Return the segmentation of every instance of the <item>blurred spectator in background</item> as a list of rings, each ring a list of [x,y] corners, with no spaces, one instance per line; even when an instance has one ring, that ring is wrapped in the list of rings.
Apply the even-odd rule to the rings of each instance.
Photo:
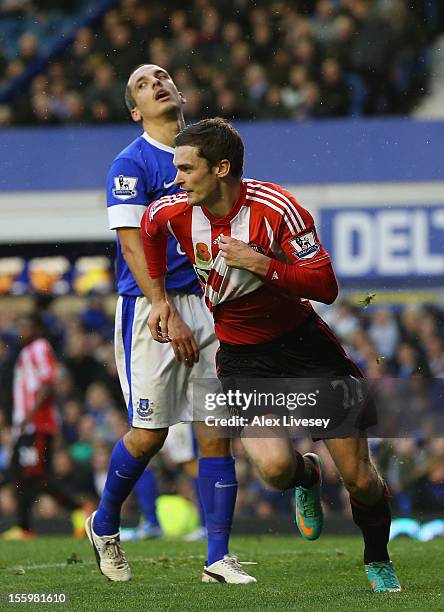
[[[427,47],[443,28],[444,10],[435,2],[431,11],[421,1],[408,6],[403,1],[373,2],[369,0],[323,0],[293,3],[288,0],[257,5],[236,0],[213,3],[194,0],[185,6],[147,5],[140,0],[123,0],[103,13],[99,21],[91,21],[84,3],[71,3],[71,7],[48,2],[44,8],[35,0],[11,8],[7,2],[0,9],[6,21],[3,29],[4,49],[0,51],[0,81],[9,82],[23,74],[44,51],[59,48],[65,38],[61,24],[74,23],[73,40],[63,52],[49,53],[48,65],[42,64],[47,81],[46,96],[59,98],[55,110],[41,91],[25,96],[31,100],[30,112],[22,112],[14,101],[24,96],[23,84],[6,103],[18,113],[3,111],[3,122],[32,123],[78,122],[101,123],[127,120],[120,101],[123,80],[134,67],[146,61],[164,66],[178,83],[177,72],[185,69],[191,75],[189,89],[192,93],[191,117],[198,117],[204,108],[208,117],[216,112],[230,118],[286,117],[300,120],[356,114],[378,114],[409,113],[427,88],[428,78]],[[222,70],[231,80],[222,88],[215,87],[215,73]],[[304,68],[305,76],[295,82],[294,67]],[[53,66],[59,63],[63,66],[63,74],[54,75]],[[12,15],[33,16],[12,23]],[[63,75],[64,85],[51,83]],[[29,73],[28,88],[34,75]]]
[[[348,114],[350,106],[350,93],[349,88],[344,78],[341,67],[336,58],[332,57],[328,57],[321,63],[321,87],[322,115],[326,117],[334,117],[345,116]]]
[[[34,61],[39,57],[39,42],[37,37],[34,33],[30,32],[26,32],[18,39],[19,58],[23,64],[25,68],[27,67]]]
[[[80,421],[84,412],[81,402],[72,399],[65,402],[61,408],[62,426],[62,434],[64,442],[69,445],[77,441],[79,437],[79,431]]]
[[[68,371],[73,378],[76,387],[83,398],[89,385],[95,381],[102,380],[105,376],[105,369],[91,353],[91,340],[85,332],[80,330],[76,330],[69,333],[67,337],[66,350],[64,356],[64,362]]]
[[[381,309],[374,311],[368,331],[368,334],[375,347],[378,354],[390,360],[394,356],[399,338],[399,333],[398,326],[391,312],[387,309]]]
[[[332,328],[342,342],[348,343],[352,335],[357,331],[360,326],[360,321],[352,306],[346,302],[342,301],[336,304],[334,308],[326,309],[323,315],[327,322]]]
[[[110,115],[110,121],[118,121],[122,116],[124,109],[121,100],[122,84],[116,80],[114,70],[108,62],[103,62],[96,67],[93,73],[92,83],[86,89],[84,99],[85,105],[87,109],[91,109],[99,101],[105,103],[109,109]]]
[[[32,536],[31,525],[33,505],[37,494],[46,488],[51,475],[54,438],[57,432],[57,416],[54,398],[54,385],[56,377],[56,360],[50,344],[44,337],[44,328],[41,320],[37,315],[29,314],[18,319],[18,334],[22,348],[15,363],[14,370],[13,396],[14,406],[13,410],[14,442],[11,464],[16,487],[18,519],[17,526],[8,532],[7,536],[20,539]]]
[[[92,296],[88,301],[86,308],[81,312],[80,316],[83,326],[87,332],[97,332],[109,337],[112,337],[109,319],[104,308],[103,298],[96,296]]]
[[[70,447],[70,454],[77,463],[86,465],[91,462],[94,450],[94,444],[95,440],[102,440],[100,433],[96,434],[95,429],[96,424],[94,418],[90,415],[83,415],[79,421],[78,438]]]
[[[47,487],[47,491],[53,494],[54,498],[64,507],[73,510],[80,507],[87,501],[97,501],[97,495],[94,483],[92,466],[89,464],[76,464],[67,450],[62,449],[55,452],[53,459],[53,473]]]
[[[424,361],[419,351],[414,345],[407,342],[403,342],[398,345],[396,355],[396,374],[401,378],[409,378],[413,376],[428,376],[429,372],[428,366]]]
[[[355,30],[350,51],[350,64],[352,69],[363,78],[368,92],[365,109],[368,114],[386,114],[390,112],[393,93],[390,71],[393,47],[393,33],[388,23],[375,10],[373,3],[368,0],[355,0],[349,4],[351,16],[354,20]]]

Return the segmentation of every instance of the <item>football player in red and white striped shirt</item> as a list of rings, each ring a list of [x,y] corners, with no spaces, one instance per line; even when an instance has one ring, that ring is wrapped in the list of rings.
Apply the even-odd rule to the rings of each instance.
[[[15,533],[14,537],[26,537],[31,534],[30,525],[32,506],[39,491],[45,486],[50,470],[52,443],[58,427],[54,396],[54,385],[56,378],[56,360],[50,344],[43,336],[43,324],[37,315],[28,315],[21,318],[18,325],[18,334],[23,347],[17,358],[14,369],[13,398],[13,425],[17,438],[14,448],[12,460],[12,467],[16,479],[19,529]]]
[[[231,125],[219,118],[201,121],[186,128],[176,136],[174,162],[177,169],[176,183],[184,190],[175,195],[163,197],[148,208],[141,223],[145,254],[149,273],[153,280],[152,303],[149,325],[153,337],[160,342],[167,342],[170,311],[164,283],[166,268],[166,240],[169,235],[174,235],[193,264],[203,287],[206,303],[214,317],[216,335],[221,343],[218,358],[218,373],[226,391],[247,378],[317,378],[321,380],[340,377],[340,386],[346,386],[342,400],[335,394],[327,396],[333,414],[344,413],[346,395],[362,374],[346,354],[329,328],[315,313],[308,300],[330,303],[336,299],[338,289],[330,258],[319,241],[312,217],[288,191],[275,184],[242,178],[244,149],[241,137]],[[370,458],[367,440],[364,434],[340,438],[333,433],[325,443],[349,491],[354,521],[361,528],[365,541],[364,559],[367,574],[374,590],[387,592],[401,590],[387,551],[391,517],[385,486]],[[248,454],[267,483],[281,490],[296,487],[296,522],[303,537],[312,541],[320,536],[323,520],[320,499],[321,470],[319,457],[312,452],[303,456],[296,451],[288,437],[249,437],[245,426],[241,436]],[[357,429],[363,429],[373,423],[365,411]]]
[[[164,247],[168,235],[180,236],[181,245],[193,264],[203,287],[206,303],[214,315],[216,334],[219,340],[231,344],[253,344],[267,341],[289,332],[313,316],[313,310],[307,298],[329,303],[335,300],[337,293],[337,285],[328,254],[319,242],[311,215],[299,205],[291,194],[279,186],[249,179],[237,181],[232,209],[222,211],[221,216],[216,217],[212,209],[192,204],[196,191],[161,198],[150,207],[142,223],[145,233],[155,240],[145,240],[151,276],[163,275],[165,270]],[[179,169],[179,176],[187,177],[188,163],[180,164],[182,151],[186,147],[180,147],[175,156]]]

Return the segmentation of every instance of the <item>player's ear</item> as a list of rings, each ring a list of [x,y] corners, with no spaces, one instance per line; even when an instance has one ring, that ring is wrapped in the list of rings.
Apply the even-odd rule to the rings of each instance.
[[[229,160],[225,159],[222,159],[216,167],[216,176],[221,179],[221,178],[225,178],[230,173],[231,165]]]
[[[137,107],[135,107],[135,108],[131,110],[131,116],[133,120],[133,121],[138,122],[142,121],[142,117]]]
[[[181,92],[180,91],[178,92],[179,98],[182,104],[186,104],[187,101],[185,95]]]

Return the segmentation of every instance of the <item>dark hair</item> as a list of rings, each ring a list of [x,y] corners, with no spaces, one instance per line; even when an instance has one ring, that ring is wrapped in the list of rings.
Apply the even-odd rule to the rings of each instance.
[[[210,167],[216,166],[221,160],[226,159],[230,162],[230,174],[239,179],[243,175],[244,147],[242,138],[235,128],[228,122],[220,117],[203,120],[188,126],[179,133],[175,138],[174,143],[176,147],[181,146],[193,146],[197,147],[199,156],[207,160]]]
[[[136,102],[132,94],[129,84],[127,84],[125,90],[125,104],[127,108],[130,113],[136,106]]]
[[[125,90],[125,104],[127,108],[130,113],[137,105],[135,100],[132,94],[131,89],[129,85],[129,81],[131,77],[137,69],[146,64],[140,64],[134,68],[131,72],[128,78],[128,81]]]

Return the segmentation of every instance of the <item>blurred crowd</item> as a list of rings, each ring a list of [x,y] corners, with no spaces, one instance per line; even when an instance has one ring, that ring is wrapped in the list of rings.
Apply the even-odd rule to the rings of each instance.
[[[444,310],[433,307],[409,306],[396,311],[371,305],[368,309],[343,302],[326,310],[323,314],[353,357],[371,379],[383,382],[384,401],[388,407],[403,399],[399,409],[419,414],[419,419],[406,437],[381,437],[370,440],[379,465],[391,488],[395,514],[406,516],[416,513],[440,513],[444,505],[444,436],[438,437],[434,423],[443,422],[444,406],[442,399],[434,405],[431,401],[424,408],[424,399],[434,382],[444,382]],[[48,336],[57,354],[59,371],[56,392],[60,426],[53,458],[51,488],[59,491],[59,502],[48,495],[40,496],[36,514],[45,518],[58,517],[63,510],[69,512],[73,505],[95,504],[102,492],[112,445],[128,430],[126,411],[117,377],[112,344],[113,322],[101,298],[93,297],[80,312],[62,312],[56,303],[44,303],[43,316],[49,332]],[[13,367],[19,348],[15,328],[17,312],[9,309],[0,314],[0,516],[13,516],[16,509],[9,469],[13,435],[10,424]],[[249,463],[239,443],[235,439],[234,450],[237,457],[237,476],[240,484],[237,505],[238,516],[268,518],[281,514],[290,516],[292,501],[291,493],[281,494],[267,488]],[[193,485],[164,452],[154,459],[153,466],[158,474],[160,493],[179,494],[193,501]],[[333,464],[322,443],[316,443],[316,450],[324,460],[324,500],[326,512],[349,512],[347,497]],[[414,386],[406,393],[399,393],[398,381],[414,381]],[[127,517],[136,511],[135,501],[131,496],[123,509]],[[301,452],[309,451],[314,443],[307,439],[296,442]],[[70,504],[63,504],[64,492]],[[423,410],[417,413],[419,403]]]
[[[187,98],[187,116],[189,120],[216,115],[231,119],[276,118],[305,119],[354,115],[406,114],[427,89],[428,75],[427,49],[437,33],[443,30],[443,12],[439,0],[300,0],[254,0],[193,0],[187,3],[171,0],[165,3],[149,3],[138,0],[121,0],[90,25],[79,25],[72,42],[63,53],[54,55],[43,68],[16,91],[13,99],[0,106],[0,124],[104,123],[126,121],[128,117],[123,104],[124,85],[132,68],[144,62],[156,63],[168,69]],[[15,19],[35,14],[33,24],[42,25],[23,32],[18,38],[17,52],[10,56],[0,47],[0,87],[18,78],[41,56],[45,41],[45,29],[52,11],[73,10],[72,4],[37,0],[7,0],[3,6],[15,5]]]
[[[338,336],[350,357],[358,364],[370,381],[382,426],[377,428],[380,438],[372,440],[371,444],[381,471],[387,480],[394,498],[394,508],[400,515],[407,515],[413,512],[443,512],[444,505],[444,309],[433,306],[407,305],[399,310],[377,307],[354,307],[344,301],[331,308],[326,308],[322,315]]]

